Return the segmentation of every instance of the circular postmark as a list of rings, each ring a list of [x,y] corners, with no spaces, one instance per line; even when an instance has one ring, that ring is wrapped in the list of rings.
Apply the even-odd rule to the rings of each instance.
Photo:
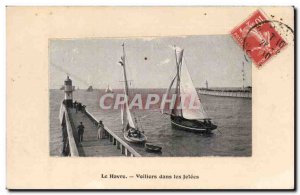
[[[256,22],[253,26],[243,29],[248,31],[243,33],[243,38],[242,47],[245,52],[245,60],[248,61],[250,57],[255,63],[259,67],[260,67],[273,56],[278,54],[287,44],[293,44],[294,40],[294,30],[290,26],[286,24],[281,21],[275,20],[264,20]]]

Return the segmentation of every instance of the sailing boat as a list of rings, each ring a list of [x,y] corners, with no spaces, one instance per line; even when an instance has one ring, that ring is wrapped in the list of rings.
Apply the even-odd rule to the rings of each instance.
[[[90,83],[90,76],[88,76],[88,83],[89,85],[87,89],[85,90],[88,92],[92,92],[93,90],[93,88],[91,84],[90,86],[91,81]]]
[[[183,56],[183,49],[175,48],[175,56],[176,62],[177,72],[170,85],[166,93],[165,99],[170,93],[171,95],[171,90],[175,80],[176,80],[175,91],[175,97],[171,107],[168,112],[166,109],[162,109],[162,113],[170,115],[172,127],[183,130],[199,132],[208,133],[217,128],[217,126],[213,124],[205,111],[196,91],[187,67],[186,62]]]
[[[88,92],[92,92],[93,91],[93,87],[91,85],[85,90]]]
[[[123,56],[121,57],[121,61],[119,61],[119,62],[123,68],[124,84],[124,94],[125,102],[121,107],[121,116],[123,128],[123,133],[125,140],[135,143],[140,143],[144,142],[148,139],[147,138],[144,134],[144,132],[140,131],[140,130],[137,124],[137,120],[136,117],[134,122],[129,107],[129,102],[128,100],[129,90],[126,72],[126,62],[125,47],[123,42]]]
[[[105,93],[113,93],[113,91],[109,85],[108,85],[105,91]]]

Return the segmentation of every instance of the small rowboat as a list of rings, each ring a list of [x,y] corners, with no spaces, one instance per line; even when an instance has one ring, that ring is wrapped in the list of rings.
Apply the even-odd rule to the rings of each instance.
[[[162,148],[162,147],[155,145],[152,143],[145,143],[145,150],[149,152],[161,152]]]
[[[130,137],[126,131],[125,130],[124,135],[125,140],[129,141],[127,142],[138,143],[142,143],[147,141],[147,139],[146,135],[145,135],[142,133],[141,132],[139,136],[136,134],[132,134]],[[137,130],[133,129],[138,132],[140,130]]]

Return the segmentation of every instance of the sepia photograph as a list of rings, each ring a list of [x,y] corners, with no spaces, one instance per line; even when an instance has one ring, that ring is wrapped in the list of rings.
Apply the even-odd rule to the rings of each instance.
[[[199,36],[161,37],[108,38],[94,39],[50,39],[49,43],[50,91],[50,156],[88,156],[101,157],[114,156],[155,157],[166,156],[170,157],[207,156],[251,156],[252,146],[251,121],[252,107],[251,61],[246,58],[244,53],[230,35],[203,35]]]

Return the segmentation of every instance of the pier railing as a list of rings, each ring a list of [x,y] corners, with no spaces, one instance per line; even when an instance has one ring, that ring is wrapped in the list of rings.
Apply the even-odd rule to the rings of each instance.
[[[75,139],[73,133],[73,129],[71,123],[70,124],[69,114],[66,109],[65,115],[66,119],[66,123],[68,135],[69,143],[70,151],[70,155],[73,156],[79,156],[78,150],[76,144]]]
[[[120,149],[122,154],[123,154],[126,156],[137,157],[141,157],[141,155],[137,152],[123,140],[118,136],[111,130],[106,126],[104,126],[104,129],[106,133],[106,135],[108,135],[109,140],[114,144],[112,145],[116,145],[117,149]],[[87,110],[85,110],[86,114],[94,123],[94,124],[98,124],[98,120]]]
[[[63,103],[61,109],[61,111],[65,118],[66,127],[67,135],[68,144],[69,148],[70,156],[75,157],[79,156],[79,155],[75,140],[73,133],[73,129],[71,124],[68,111],[65,105]]]

